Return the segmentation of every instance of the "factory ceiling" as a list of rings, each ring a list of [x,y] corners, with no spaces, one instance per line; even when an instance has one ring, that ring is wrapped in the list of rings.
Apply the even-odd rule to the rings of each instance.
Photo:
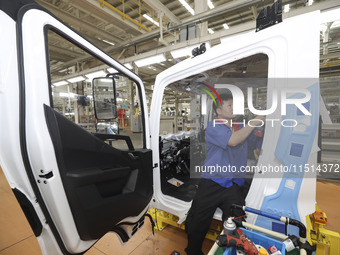
[[[227,0],[209,0],[206,5],[200,0],[185,0],[196,14],[192,15],[179,0],[52,0],[35,0],[40,4],[96,45],[103,49],[120,62],[133,64],[133,60],[157,49],[164,54],[166,61],[135,69],[147,86],[152,86],[156,75],[167,68],[186,58],[187,57],[173,58],[168,49],[180,47],[181,43],[180,30],[188,26],[195,26],[196,37],[206,38],[212,46],[220,43],[220,37],[246,30],[255,26],[256,17],[261,9],[273,4],[273,0],[237,0],[231,1]],[[65,70],[67,74],[92,68],[97,64],[86,53],[75,49],[72,45],[60,41],[56,36],[52,35],[49,41],[52,80],[59,80]],[[320,28],[320,77],[340,77],[340,23],[334,22]],[[317,9],[325,10],[340,6],[339,1],[325,0],[314,1],[298,0],[283,0],[282,6],[289,4],[290,10],[284,14],[284,18]],[[200,4],[195,8],[195,2]],[[213,30],[208,33],[207,28]],[[230,29],[226,29],[226,23]]]

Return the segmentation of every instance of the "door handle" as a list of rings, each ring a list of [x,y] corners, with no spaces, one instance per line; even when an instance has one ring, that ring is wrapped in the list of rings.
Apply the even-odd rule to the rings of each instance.
[[[136,156],[132,153],[128,153],[129,157],[133,160],[135,160],[139,158],[139,156]]]

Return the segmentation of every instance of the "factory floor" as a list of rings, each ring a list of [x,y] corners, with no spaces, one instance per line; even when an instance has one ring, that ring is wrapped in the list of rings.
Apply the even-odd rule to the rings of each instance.
[[[125,245],[121,246],[116,235],[110,233],[106,235],[89,250],[85,255],[124,255],[128,254],[137,255],[151,255],[155,254],[166,255],[170,255],[173,250],[179,251],[182,255],[185,254],[184,249],[186,245],[186,235],[184,231],[174,227],[168,226],[161,232],[156,231],[155,236],[152,235],[151,227],[147,218],[145,223],[141,230]],[[20,254],[37,255],[41,253],[38,243],[20,207],[11,190],[1,169],[0,170],[0,255],[15,255]],[[328,218],[327,229],[340,232],[340,195],[340,182],[317,181],[317,200],[321,209],[327,213]],[[206,255],[213,243],[211,240],[205,240],[203,250]]]

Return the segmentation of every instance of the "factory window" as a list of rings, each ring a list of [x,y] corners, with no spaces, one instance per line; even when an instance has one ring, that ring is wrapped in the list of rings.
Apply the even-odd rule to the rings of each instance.
[[[138,84],[124,74],[120,74],[114,69],[103,62],[100,58],[90,54],[81,47],[76,45],[56,31],[48,30],[47,33],[49,65],[51,85],[51,104],[56,111],[64,116],[84,129],[92,133],[117,134],[130,137],[134,148],[141,148],[145,147],[143,126],[144,121]],[[116,87],[116,91],[115,95],[117,104],[116,109],[117,117],[104,121],[96,119],[95,111],[94,107],[92,81],[94,78],[105,77],[112,72]],[[110,139],[109,143],[116,148],[126,150],[128,146],[125,140]],[[105,48],[104,43],[101,47]]]

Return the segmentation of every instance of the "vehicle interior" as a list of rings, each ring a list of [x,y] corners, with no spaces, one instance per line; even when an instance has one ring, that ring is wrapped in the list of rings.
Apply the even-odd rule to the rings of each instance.
[[[268,59],[267,55],[259,53],[236,61],[175,82],[168,85],[165,90],[163,99],[168,105],[162,108],[160,127],[160,149],[161,189],[163,194],[171,196],[187,202],[191,201],[196,193],[201,176],[195,172],[194,166],[203,166],[206,154],[205,129],[209,121],[215,119],[215,114],[212,107],[213,101],[217,97],[209,87],[214,87],[215,84],[233,84],[239,87],[247,97],[247,87],[253,87],[253,103],[255,108],[260,110],[266,109],[268,66]],[[259,153],[250,149],[248,152],[248,164],[256,164]],[[246,179],[246,183],[244,193],[246,197],[252,178],[252,174],[248,174]],[[239,116],[236,118],[244,118],[248,120],[254,117],[249,111],[245,104],[245,116]],[[217,94],[230,93],[227,89],[216,89]]]

